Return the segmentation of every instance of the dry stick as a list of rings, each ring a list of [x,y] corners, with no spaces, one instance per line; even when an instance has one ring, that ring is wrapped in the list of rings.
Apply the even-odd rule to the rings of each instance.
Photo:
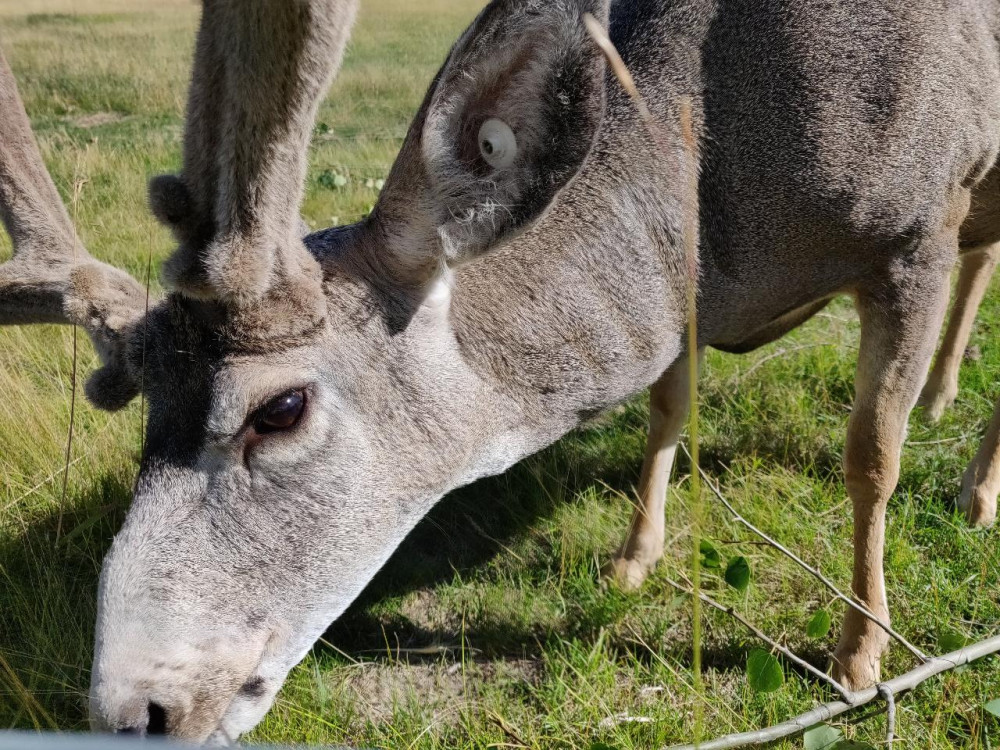
[[[842,697],[845,703],[853,704],[855,700],[855,694],[831,676],[821,671],[796,655],[786,647],[775,641],[732,608],[724,605],[715,600],[703,592],[699,592],[699,597],[708,605],[734,618],[761,640],[780,652],[787,659],[807,671],[815,677],[831,685]],[[667,583],[687,595],[694,595],[692,590],[668,578]]]
[[[697,285],[698,265],[697,242],[698,223],[697,212],[697,162],[696,145],[693,131],[690,99],[686,97],[681,100],[681,127],[688,164],[688,188],[685,192],[683,219],[683,237],[687,267],[687,301],[689,388],[689,434],[691,463],[693,467],[700,468],[698,374],[699,366],[697,324]],[[702,675],[702,615],[700,603],[701,559],[700,547],[704,520],[704,507],[699,472],[692,475],[691,487],[692,501],[692,555],[693,589],[696,594],[692,601],[694,686],[699,695],[705,695]],[[703,730],[703,702],[699,701],[695,708],[695,740],[700,740]],[[647,109],[645,114],[650,132],[656,130]]]
[[[701,468],[697,469],[703,476],[710,489],[736,520],[767,543],[792,560],[826,586],[835,596],[881,628],[919,660],[925,662],[929,659],[923,652],[898,633],[887,623],[876,616],[863,604],[841,592],[832,582],[816,568],[805,562],[801,558],[745,519],[727,500],[715,484]],[[681,448],[690,456],[682,443]]]
[[[870,703],[881,695],[897,696],[911,690],[934,676],[967,664],[983,657],[1000,652],[1000,635],[988,639],[939,657],[934,657],[910,671],[878,685],[855,693],[857,700],[853,705],[839,700],[824,704],[784,722],[762,730],[728,735],[697,745],[697,750],[727,750],[756,745],[763,745],[796,735],[817,724],[822,723],[853,709]],[[696,750],[694,745],[672,746],[666,750]]]
[[[895,697],[891,690],[886,687],[885,683],[880,683],[877,687],[879,696],[885,700],[887,708],[886,742],[890,747],[895,737],[896,707]]]
[[[699,423],[698,392],[698,340],[697,329],[698,223],[697,142],[693,131],[691,98],[683,96],[680,101],[680,127],[684,150],[687,182],[682,201],[682,233],[687,273],[686,294],[688,340],[687,345],[690,413],[689,418],[689,435],[692,465],[697,467],[699,459],[698,427]],[[590,13],[584,13],[583,20],[590,35],[604,55],[617,78],[634,103],[651,139],[665,156],[671,152],[663,128],[655,119],[637,88],[630,72],[601,24]],[[700,593],[700,546],[704,512],[699,473],[692,473],[691,491],[692,499],[692,578],[694,591]],[[693,680],[696,693],[703,695],[701,646],[702,628],[701,597],[692,597],[692,616]],[[700,738],[703,724],[702,702],[698,701],[695,710],[695,739]]]

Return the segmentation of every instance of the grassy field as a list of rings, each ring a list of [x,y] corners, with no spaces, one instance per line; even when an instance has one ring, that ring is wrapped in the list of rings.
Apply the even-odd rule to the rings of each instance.
[[[775,694],[755,695],[747,687],[743,664],[754,641],[730,618],[707,614],[706,695],[701,699],[691,686],[690,605],[665,582],[686,571],[689,545],[685,460],[667,504],[668,555],[660,570],[636,596],[601,589],[597,573],[623,535],[642,453],[646,407],[642,397],[506,473],[453,494],[422,524],[359,601],[294,672],[269,717],[250,740],[349,744],[397,748],[653,748],[692,737],[695,710],[701,702],[712,735],[770,724],[831,697],[826,689],[786,668],[787,684]],[[0,329],[0,727],[84,729],[97,574],[104,551],[126,512],[140,444],[138,404],[109,417],[78,401],[68,475],[63,472],[71,399],[73,335],[67,328]],[[183,103],[197,11],[190,2],[137,0],[0,0],[0,39],[16,74],[48,164],[92,253],[142,276],[171,250],[171,242],[145,210],[145,180],[179,165]],[[851,520],[839,465],[850,402],[858,327],[851,306],[841,302],[784,341],[741,358],[710,353],[703,383],[703,459],[741,512],[848,586]],[[927,651],[948,650],[958,637],[978,639],[1000,631],[1000,532],[969,530],[953,509],[961,475],[1000,393],[1000,298],[986,303],[973,340],[983,358],[965,364],[960,402],[939,426],[927,427],[914,415],[899,489],[891,504],[887,556],[890,604],[899,630]],[[479,7],[476,0],[367,0],[342,73],[320,112],[303,214],[316,226],[354,221],[371,206],[411,117],[451,41]],[[843,612],[811,578],[747,536],[711,503],[708,532],[725,559],[744,554],[754,570],[750,590],[738,595],[709,570],[705,587],[824,669],[836,635],[809,640],[804,625],[818,607]],[[981,706],[1000,695],[1000,672],[994,659],[928,683],[899,704],[898,731],[904,748],[988,748],[1000,744],[1000,725]],[[847,735],[877,743],[884,738],[884,718],[876,716],[844,726]],[[910,668],[906,653],[894,647],[884,666],[890,675]],[[81,341],[79,371],[89,371],[95,356]]]

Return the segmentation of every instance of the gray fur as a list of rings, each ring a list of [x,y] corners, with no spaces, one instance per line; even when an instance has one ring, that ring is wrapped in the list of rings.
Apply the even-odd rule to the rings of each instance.
[[[197,48],[183,176],[153,183],[153,211],[176,228],[181,247],[170,266],[179,290],[152,309],[122,351],[126,370],[144,366],[149,435],[132,508],[102,570],[91,701],[97,727],[144,728],[150,701],[166,708],[169,732],[190,740],[229,741],[261,720],[288,671],[367,583],[414,524],[449,490],[506,467],[557,439],[585,417],[642,391],[685,355],[683,224],[686,154],[678,126],[679,100],[691,96],[700,144],[700,274],[698,308],[701,345],[740,350],[773,339],[841,292],[855,295],[862,315],[862,349],[844,473],[857,515],[855,589],[879,612],[882,513],[897,476],[900,433],[930,358],[971,189],[995,162],[1000,142],[1000,10],[994,0],[865,0],[847,7],[818,0],[619,0],[610,9],[610,31],[664,131],[655,142],[582,31],[581,11],[608,18],[607,3],[594,0],[496,0],[463,35],[419,111],[375,212],[359,225],[317,232],[298,243],[296,214],[309,121],[354,14],[351,3],[297,1],[294,12],[255,3],[251,12],[277,15],[266,39],[226,2],[208,2]],[[484,117],[511,118],[524,156],[508,173],[492,174],[468,140]],[[250,442],[246,422],[262,403],[290,388],[307,388],[310,403],[298,427]],[[880,638],[849,618],[836,658],[852,684],[871,679]],[[258,91],[292,60],[285,108]],[[261,128],[245,121],[260,101]]]

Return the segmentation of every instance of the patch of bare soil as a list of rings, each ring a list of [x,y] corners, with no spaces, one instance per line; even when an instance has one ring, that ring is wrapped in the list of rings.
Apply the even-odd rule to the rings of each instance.
[[[392,719],[394,709],[416,709],[438,721],[447,722],[458,717],[458,709],[472,707],[485,686],[506,683],[523,683],[536,684],[542,668],[540,661],[529,659],[514,659],[497,661],[467,662],[464,669],[460,661],[441,661],[434,663],[367,663],[352,671],[339,688],[365,720],[376,722],[386,722]]]
[[[415,592],[404,602],[400,610],[401,614],[417,627],[427,631],[439,633],[456,633],[460,631],[461,625],[461,617],[457,614],[432,591],[424,589]]]
[[[126,116],[119,113],[111,112],[96,112],[67,119],[71,125],[80,128],[92,128],[110,124],[115,124],[125,120]]]

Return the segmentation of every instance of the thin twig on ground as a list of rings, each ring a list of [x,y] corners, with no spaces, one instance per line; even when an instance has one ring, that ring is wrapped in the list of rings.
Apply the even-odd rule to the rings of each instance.
[[[1000,635],[985,640],[939,657],[934,657],[910,671],[878,685],[855,693],[856,700],[853,705],[839,700],[824,704],[782,723],[760,730],[729,735],[695,745],[684,745],[670,746],[668,750],[723,750],[768,744],[796,735],[817,724],[827,721],[848,711],[868,704],[882,696],[891,695],[893,699],[938,675],[990,655],[1000,652]]]
[[[700,467],[699,471],[714,494],[734,518],[738,522],[812,575],[823,584],[840,600],[880,627],[891,637],[899,643],[921,662],[927,661],[927,657],[924,653],[895,630],[887,623],[873,613],[863,604],[854,598],[843,593],[838,587],[816,568],[808,564],[797,555],[744,518],[725,497],[714,482]],[[680,444],[683,451],[690,456],[685,446]]]
[[[895,736],[895,730],[896,710],[895,697],[891,690],[882,682],[877,686],[879,695],[885,700],[886,704],[887,719],[886,732],[886,743],[891,746]]]
[[[703,592],[699,592],[700,598],[708,605],[734,618],[750,631],[759,639],[765,642],[778,651],[787,659],[820,680],[828,684],[839,693],[846,703],[853,703],[855,699],[855,694],[831,676],[823,672],[796,655],[789,649],[771,638],[736,611],[731,607],[721,604]],[[692,590],[670,579],[666,579],[670,585],[688,595],[694,595]]]

